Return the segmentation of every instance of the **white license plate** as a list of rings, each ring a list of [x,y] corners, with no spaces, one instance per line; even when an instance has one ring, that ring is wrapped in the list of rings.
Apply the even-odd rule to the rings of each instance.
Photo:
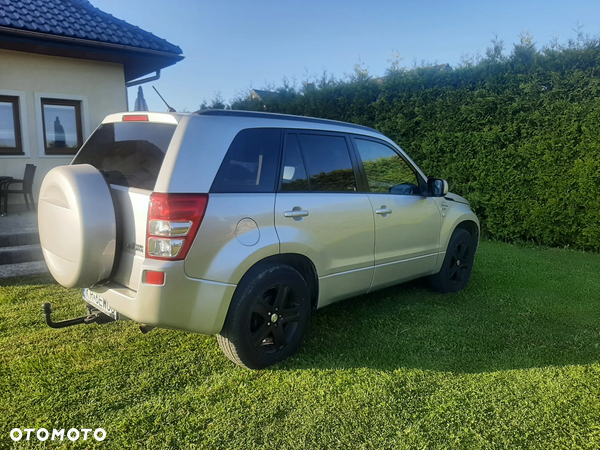
[[[106,299],[95,293],[86,288],[83,291],[83,300],[90,304],[99,310],[103,313],[116,320],[118,319],[118,313],[112,309],[110,307]]]

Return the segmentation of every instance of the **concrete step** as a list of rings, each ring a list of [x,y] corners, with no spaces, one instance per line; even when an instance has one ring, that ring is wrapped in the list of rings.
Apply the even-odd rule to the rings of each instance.
[[[0,247],[0,266],[4,265],[24,263],[24,262],[39,261],[43,260],[43,256],[40,244],[29,244],[27,245],[18,245],[14,246]]]
[[[7,247],[28,245],[40,243],[39,235],[36,229],[35,231],[31,231],[19,232],[8,234],[0,234],[0,249]]]
[[[13,278],[11,277],[45,274],[49,273],[49,271],[45,262],[46,261],[32,261],[20,263],[0,265],[0,279]]]
[[[38,226],[37,214],[32,211],[22,211],[20,212],[16,211],[4,216],[0,215],[0,236],[5,236],[27,232],[37,232]]]

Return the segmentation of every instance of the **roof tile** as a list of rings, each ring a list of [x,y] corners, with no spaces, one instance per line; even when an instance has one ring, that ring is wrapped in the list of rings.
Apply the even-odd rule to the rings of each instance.
[[[86,40],[117,44],[134,48],[151,49],[177,55],[182,53],[181,49],[167,41],[98,9],[86,0],[0,0],[0,26],[11,28],[17,30],[35,30],[49,35],[76,37]]]

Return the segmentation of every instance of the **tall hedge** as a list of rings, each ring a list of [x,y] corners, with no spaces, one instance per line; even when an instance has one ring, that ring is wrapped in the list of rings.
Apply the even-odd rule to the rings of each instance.
[[[600,251],[600,67],[600,47],[595,40],[537,51],[529,41],[516,46],[508,57],[488,50],[488,57],[473,65],[449,71],[440,71],[438,67],[407,70],[391,69],[384,79],[372,79],[363,73],[350,80],[338,81],[326,78],[297,90],[288,86],[279,89],[279,96],[266,102],[238,99],[231,107],[313,116],[352,122],[374,127],[396,141],[428,175],[448,179],[452,191],[467,198],[480,219],[484,233],[493,238],[509,241],[525,240],[551,246],[569,246],[580,249]]]

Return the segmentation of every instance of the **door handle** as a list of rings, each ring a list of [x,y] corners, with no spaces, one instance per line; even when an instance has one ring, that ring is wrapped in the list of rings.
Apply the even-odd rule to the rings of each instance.
[[[375,211],[377,215],[378,214],[385,215],[393,213],[392,212],[392,210],[388,208],[385,207],[385,205]]]
[[[288,211],[284,212],[284,217],[295,218],[308,216],[309,214],[309,212],[304,210],[294,210],[292,211]]]

